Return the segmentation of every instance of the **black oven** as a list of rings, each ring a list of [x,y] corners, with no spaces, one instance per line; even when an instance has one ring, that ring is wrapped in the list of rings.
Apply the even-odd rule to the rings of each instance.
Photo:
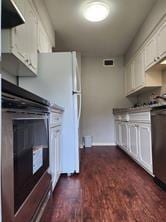
[[[12,221],[12,215],[17,215],[24,203],[28,198],[32,191],[38,183],[43,175],[47,170],[49,166],[49,138],[48,131],[49,133],[48,125],[49,109],[47,105],[11,94],[3,92],[2,97],[2,165],[2,201],[3,205],[4,215],[3,221]]]

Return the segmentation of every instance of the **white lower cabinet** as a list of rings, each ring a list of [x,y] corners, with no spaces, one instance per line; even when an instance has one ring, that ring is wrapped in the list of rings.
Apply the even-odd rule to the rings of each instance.
[[[52,127],[50,130],[50,171],[52,178],[52,189],[53,191],[55,187],[58,180],[60,176],[61,170],[60,158],[61,146],[61,127],[59,126],[55,127]]]
[[[116,133],[116,143],[126,152],[138,163],[148,172],[152,175],[153,175],[152,156],[152,152],[151,131],[151,127],[150,118],[149,120],[150,113],[149,112],[145,113],[141,113],[131,114],[129,118],[133,121],[129,120],[129,122],[119,121],[115,121]],[[142,123],[141,121],[140,117],[141,119],[142,117]]]
[[[116,129],[116,133],[115,131],[116,135],[116,144],[120,146],[121,146],[122,142],[121,141],[121,122],[120,121],[116,121],[115,125]]]
[[[139,142],[139,159],[141,163],[145,168],[151,172],[153,171],[152,166],[152,151],[151,134],[151,125],[149,124],[139,124]]]
[[[129,139],[128,137],[129,141],[129,150],[131,154],[131,156],[135,158],[136,159],[138,159],[138,128],[136,124],[130,124],[129,127]]]
[[[126,122],[122,122],[121,125],[121,146],[126,150],[128,150],[128,123]]]

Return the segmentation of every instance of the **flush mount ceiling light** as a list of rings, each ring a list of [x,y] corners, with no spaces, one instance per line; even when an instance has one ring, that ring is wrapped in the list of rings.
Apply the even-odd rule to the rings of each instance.
[[[159,64],[166,65],[166,59],[164,60]]]
[[[95,1],[96,2],[92,1],[94,2],[90,2],[85,5],[83,12],[84,17],[89,21],[94,22],[98,22],[104,20],[108,16],[109,12],[109,7],[105,2]]]

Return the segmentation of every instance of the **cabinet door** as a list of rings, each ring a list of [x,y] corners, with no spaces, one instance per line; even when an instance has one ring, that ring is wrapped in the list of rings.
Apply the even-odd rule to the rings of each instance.
[[[134,74],[133,70],[134,66],[134,61],[130,62],[129,64],[127,64],[125,72],[126,87],[126,91],[128,95],[134,88]]]
[[[27,59],[26,46],[27,42],[26,41],[27,39],[26,24],[27,23],[20,25],[12,29],[12,50],[13,52],[18,58],[19,59],[23,62],[25,62]],[[18,7],[22,9],[23,12],[25,9],[25,1],[23,0],[24,1],[19,1]],[[15,2],[18,3],[18,0]]]
[[[52,47],[49,39],[46,32],[45,32],[44,28],[41,23],[40,21],[38,24],[38,51],[41,53],[45,53],[52,52]]]
[[[138,159],[138,126],[134,124],[131,124],[129,127],[129,150],[132,156],[136,159]]]
[[[157,34],[157,42],[158,58],[159,60],[165,57],[166,55],[166,19],[160,28]]]
[[[146,168],[152,173],[152,153],[151,136],[151,128],[150,124],[140,124],[139,127],[139,157],[141,162],[144,166]]]
[[[142,50],[136,55],[135,59],[134,68],[134,77],[135,83],[134,88],[136,89],[141,87],[144,86],[145,82],[145,76],[144,61],[144,50]]]
[[[116,121],[116,126],[115,124],[116,128],[116,144],[120,146],[121,146],[121,123],[118,121]]]
[[[57,180],[57,165],[56,161],[57,157],[56,154],[57,156],[56,152],[57,146],[56,148],[57,144],[56,130],[55,128],[51,128],[50,131],[50,146],[49,150],[50,154],[49,157],[50,155],[50,171],[52,178],[52,189],[54,190]]]
[[[54,190],[55,187],[61,172],[60,156],[61,140],[61,132],[60,127],[54,127],[50,129],[50,170],[52,177],[52,189]]]
[[[116,140],[116,144],[119,145],[119,122],[117,121],[115,121],[115,128]]]
[[[145,68],[146,70],[150,68],[152,66],[157,62],[157,47],[156,36],[154,36],[154,37],[150,39],[150,41],[146,44],[145,49]]]
[[[128,148],[128,124],[124,122],[124,123],[121,124],[121,134],[122,146],[126,151]]]
[[[37,57],[38,59],[37,50],[37,17],[35,12],[33,8],[30,3],[31,2],[26,1],[25,14],[26,24],[25,22],[26,32],[27,38],[24,39],[24,44],[26,45],[26,49],[28,56],[28,63],[29,67],[34,71],[35,74],[37,71]],[[28,41],[25,41],[26,40]]]

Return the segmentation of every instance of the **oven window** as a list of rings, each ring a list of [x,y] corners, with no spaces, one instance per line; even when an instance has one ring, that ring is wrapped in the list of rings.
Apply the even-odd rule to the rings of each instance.
[[[47,169],[49,165],[49,156],[48,143],[49,145],[48,136],[48,123],[47,119],[19,119],[13,121],[14,143],[14,205],[15,213],[17,212],[21,205],[32,190],[43,174]]]

